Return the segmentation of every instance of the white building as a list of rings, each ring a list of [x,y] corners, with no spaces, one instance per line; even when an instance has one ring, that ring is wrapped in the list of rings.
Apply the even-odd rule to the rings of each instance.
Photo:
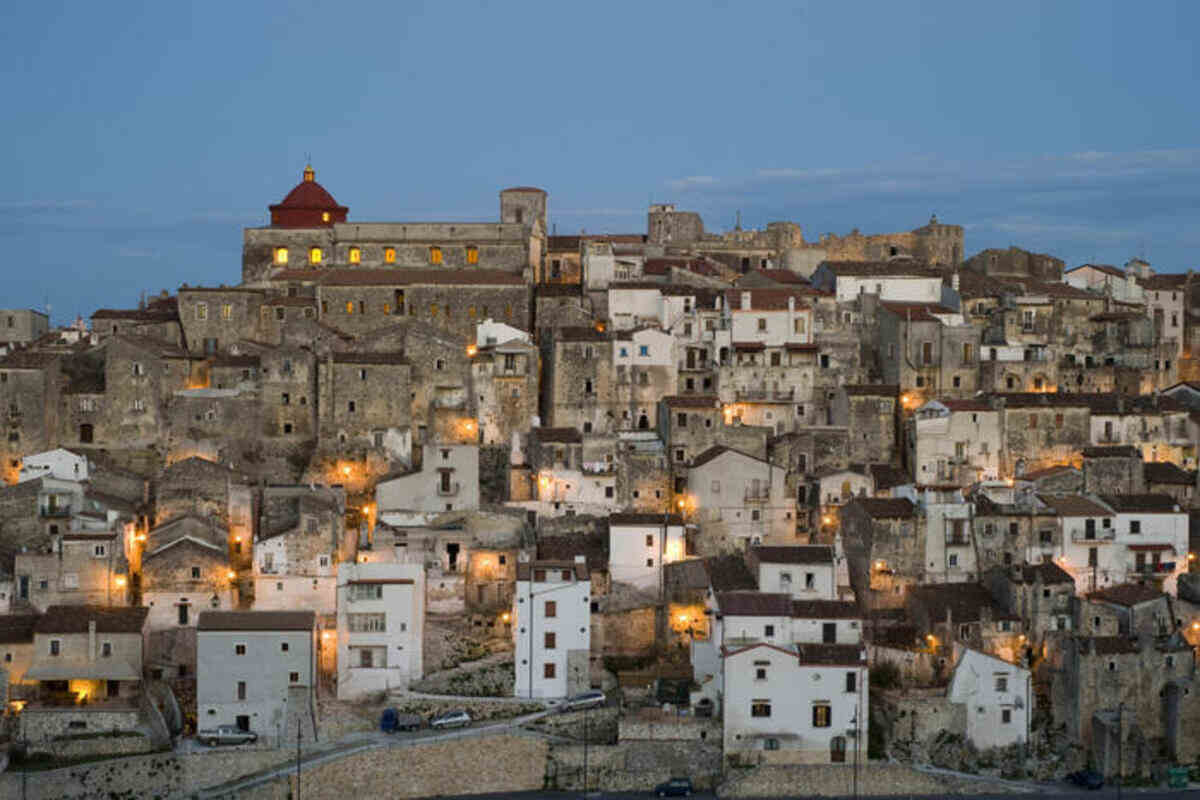
[[[732,347],[738,344],[755,343],[770,347],[813,343],[813,315],[812,304],[815,295],[811,290],[781,289],[764,289],[726,290],[725,323],[723,329],[718,331],[714,341],[718,347]]]
[[[425,576],[423,565],[389,562],[364,563],[341,563],[338,569],[338,606],[337,610],[338,670],[337,695],[339,699],[354,699],[369,693],[403,688],[423,675],[422,657],[425,608]]]
[[[256,733],[263,739],[279,742],[294,739],[297,722],[314,718],[317,675],[316,627],[314,611],[205,611],[200,613],[197,628],[197,664],[196,677],[197,727],[203,729],[227,725]]]
[[[1102,495],[1101,499],[1115,512],[1114,558],[1117,572],[1111,583],[1152,582],[1169,595],[1175,596],[1177,576],[1187,571],[1189,546],[1189,516],[1187,510],[1181,507],[1175,499],[1167,495]]]
[[[693,459],[688,472],[688,505],[694,510],[701,527],[713,531],[731,543],[746,546],[762,544],[790,544],[795,542],[796,514],[795,497],[786,484],[786,469],[745,453],[721,446],[715,446]]]
[[[684,525],[680,515],[645,513],[618,513],[609,516],[609,573],[612,581],[629,584],[641,589],[658,591],[661,587],[662,565],[684,559],[686,553]]]
[[[837,574],[833,547],[826,545],[792,546],[758,547],[751,549],[748,560],[752,570],[756,569],[759,589],[763,592],[786,594],[797,600],[838,600]]]
[[[514,696],[530,698],[559,698],[573,695],[590,687],[590,619],[591,585],[585,556],[577,556],[574,561],[534,561],[518,563],[512,614],[515,676]]]
[[[299,608],[308,608],[322,614],[336,613],[337,597],[337,547],[325,531],[322,536],[300,531],[291,531],[261,539],[255,543],[253,576],[255,588],[254,610],[285,610]],[[309,548],[297,547],[296,539],[304,539]]]
[[[863,464],[852,468],[841,469],[833,468],[819,473],[816,481],[820,505],[828,507],[843,505],[855,497],[874,496],[874,480]]]
[[[869,708],[866,651],[860,645],[800,644],[784,646],[760,643],[723,649],[724,753],[755,753],[762,763],[839,763],[855,759],[855,745],[859,747],[858,757],[864,760]]]
[[[979,574],[973,528],[974,505],[966,500],[961,489],[950,487],[920,487],[917,499],[924,511],[925,527],[925,583],[972,582]]]
[[[479,471],[478,446],[471,444],[444,444],[430,443],[424,445],[421,469],[381,479],[376,486],[376,501],[378,512],[382,514],[392,511],[414,511],[437,512],[479,509]]]
[[[995,480],[999,475],[999,456],[1001,448],[1000,413],[985,403],[971,400],[930,400],[915,411],[913,416],[911,433],[908,448],[917,484],[933,484],[960,481]]]
[[[1123,573],[1118,549],[1115,545],[1116,531],[1115,525],[1116,515],[1111,508],[1097,497],[1077,494],[1040,494],[1036,498],[1056,516],[1061,532],[1062,549],[1054,561],[1074,579],[1078,592],[1082,594],[1122,582]]]
[[[783,646],[801,643],[842,644],[860,644],[862,640],[862,625],[857,606],[851,602],[821,599],[793,599],[791,595],[779,592],[729,591],[715,595],[715,610],[712,625],[714,646],[728,648],[759,642]]]
[[[911,259],[898,259],[888,262],[823,262],[811,276],[812,286],[822,290],[835,292],[838,303],[856,300],[862,293],[876,295],[881,302],[941,304],[945,297],[942,276]]]
[[[530,334],[521,329],[489,318],[476,325],[476,344],[480,347],[491,346],[516,341],[529,344],[531,340]]]
[[[1063,281],[1069,285],[1079,289],[1089,290],[1110,296],[1116,301],[1135,303],[1143,302],[1143,291],[1137,280],[1136,275],[1109,265],[1100,265],[1086,264],[1063,272]]]
[[[37,478],[49,477],[65,481],[89,481],[89,460],[84,456],[62,448],[56,449],[26,456],[22,460],[18,479],[18,483]]]
[[[1032,700],[1030,671],[1000,659],[965,647],[954,671],[948,691],[948,699],[953,703],[966,705],[966,738],[979,749],[1001,747],[1028,740]]]

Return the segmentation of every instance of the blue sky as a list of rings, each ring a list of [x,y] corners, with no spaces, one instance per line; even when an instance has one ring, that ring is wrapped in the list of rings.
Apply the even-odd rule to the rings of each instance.
[[[59,3],[10,3],[0,15],[0,215],[8,271],[0,306],[53,304],[55,320],[137,302],[139,291],[239,281],[241,227],[265,223],[267,207],[291,189],[310,153],[319,179],[358,220],[494,219],[501,187],[533,184],[547,189],[557,232],[643,231],[648,202],[671,202],[702,213],[710,230],[730,228],[739,209],[747,226],[791,218],[812,238],[823,232],[908,230],[931,214],[967,227],[967,252],[1013,244],[1056,254],[1072,265],[1091,260],[1117,264],[1142,253],[1163,272],[1200,266],[1200,91],[1195,36],[1200,23],[1198,3],[724,2],[492,3],[351,2]]]

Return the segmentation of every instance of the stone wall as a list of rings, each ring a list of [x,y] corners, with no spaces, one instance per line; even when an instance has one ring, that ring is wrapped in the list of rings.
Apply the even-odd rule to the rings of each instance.
[[[544,786],[547,744],[539,739],[511,736],[468,738],[398,749],[375,749],[302,770],[301,793],[306,800],[339,799],[352,796],[397,798],[540,790]],[[295,779],[292,775],[237,794],[238,800],[284,800],[290,798]]]
[[[112,757],[148,753],[154,749],[151,739],[141,732],[124,732],[117,735],[104,734],[99,736],[60,737],[48,742],[30,746],[30,753],[46,753],[61,759],[71,759],[104,756]]]
[[[591,746],[587,748],[588,788],[609,791],[645,791],[674,776],[689,775],[698,789],[710,789],[720,781],[721,747],[719,739],[708,745],[694,742],[632,741],[610,746]],[[584,788],[583,776],[584,749],[583,745],[554,745],[550,750],[545,772],[546,787],[563,791],[578,791]],[[781,795],[789,792],[776,792]]]
[[[274,750],[212,750],[180,755],[170,753],[135,756],[31,773],[24,788],[28,800],[94,800],[101,797],[113,800],[129,800],[178,796],[224,782],[232,776],[249,774],[288,762],[292,753]],[[19,773],[7,772],[0,775],[0,798],[22,797],[22,778]]]
[[[788,766],[762,766],[746,774],[733,776],[720,787],[719,795],[724,798],[780,796],[850,796],[855,785],[854,764],[843,764]],[[857,772],[857,792],[862,795],[892,795],[943,796],[951,794],[968,794],[1006,792],[1005,785],[961,780],[925,773],[900,765],[876,763],[859,765]]]
[[[84,706],[78,706],[62,709],[40,711],[33,708],[26,709],[22,715],[23,734],[30,743],[46,742],[61,736],[67,736],[74,733],[93,732],[123,731],[136,729],[140,721],[139,712],[135,709],[124,709],[108,711],[98,710]],[[82,730],[73,730],[68,725],[83,721],[87,727]]]

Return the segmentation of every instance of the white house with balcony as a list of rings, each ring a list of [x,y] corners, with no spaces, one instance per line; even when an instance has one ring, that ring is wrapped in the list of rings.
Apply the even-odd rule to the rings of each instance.
[[[916,410],[911,420],[907,445],[916,483],[920,485],[951,483],[973,483],[979,480],[993,480],[999,477],[1001,441],[999,411],[982,402],[971,400],[941,399],[928,401]]]
[[[343,563],[338,566],[337,643],[337,699],[357,699],[371,693],[405,688],[423,675],[422,657],[425,610],[425,575],[423,565],[392,562]]]
[[[1061,552],[1053,555],[1055,562],[1071,576],[1079,592],[1084,593],[1123,582],[1118,576],[1123,574],[1121,554],[1116,546],[1116,513],[1097,496],[1077,494],[1039,494],[1036,499],[1056,517],[1061,535]]]
[[[979,749],[1002,747],[1029,740],[1032,699],[1031,674],[1029,670],[976,650],[964,648],[953,673],[947,696],[951,703],[965,705],[966,738]]]
[[[789,544],[795,542],[796,512],[795,496],[786,485],[786,468],[737,450],[717,445],[697,456],[690,465],[687,479],[689,499],[701,528],[713,531],[731,543],[745,547],[762,544]]]
[[[570,696],[590,688],[590,623],[591,583],[585,556],[578,556],[572,561],[535,560],[518,563],[512,611],[512,626],[514,645],[514,696],[528,698],[560,698]]]
[[[1146,582],[1153,584],[1167,594],[1175,595],[1178,575],[1187,571],[1189,546],[1189,516],[1187,510],[1179,505],[1178,501],[1168,495],[1102,495],[1101,499],[1115,512],[1115,536],[1113,541],[1115,570],[1111,584]]]
[[[838,600],[838,584],[834,547],[827,545],[799,545],[792,546],[755,547],[748,552],[748,564],[757,575],[759,589],[764,592],[787,594],[798,600]]]
[[[380,515],[394,511],[440,512],[479,509],[479,463],[478,446],[473,444],[449,444],[429,443],[424,445],[422,463],[419,469],[405,471],[384,477],[376,485],[376,504]]]
[[[643,590],[660,590],[663,565],[681,560],[686,556],[685,531],[682,518],[676,514],[665,514],[624,512],[609,515],[609,573],[612,581],[629,584]]]
[[[805,644],[775,645],[761,642],[723,648],[723,735],[725,756],[735,754],[764,763],[844,763],[858,757],[864,759],[869,714],[869,695],[866,684],[868,667],[865,648],[852,644]]]

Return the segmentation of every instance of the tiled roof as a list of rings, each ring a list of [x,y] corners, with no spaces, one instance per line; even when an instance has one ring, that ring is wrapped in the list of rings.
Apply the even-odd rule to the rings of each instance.
[[[1110,265],[1094,264],[1086,264],[1066,270],[1064,274],[1069,274],[1076,271],[1090,268],[1115,277],[1126,278],[1126,273],[1122,270],[1116,267]]]
[[[843,387],[847,395],[854,396],[877,396],[894,397],[899,394],[899,385],[891,384],[859,384],[855,385],[846,385]]]
[[[649,525],[663,526],[665,524],[671,526],[681,526],[683,522],[682,517],[677,514],[672,514],[620,512],[610,514],[609,519],[610,525],[634,526]]]
[[[942,273],[934,269],[929,268],[925,263],[910,259],[896,259],[888,261],[824,261],[820,265],[836,275],[857,277],[864,276],[913,276],[942,278]]]
[[[874,481],[876,491],[886,490],[898,486],[910,483],[911,479],[904,470],[889,464],[869,464],[868,469]]]
[[[537,556],[540,561],[573,562],[576,555],[583,555],[590,571],[607,571],[609,558],[608,539],[600,533],[592,534],[575,534],[540,538],[537,543]]]
[[[315,612],[308,610],[296,611],[201,611],[196,625],[199,631],[303,631],[312,630],[315,626]]]
[[[954,310],[939,304],[921,303],[897,303],[888,302],[879,304],[886,310],[905,320],[915,322],[941,322],[935,314],[955,314]]]
[[[331,355],[334,363],[377,365],[406,365],[410,363],[403,352],[364,353],[348,352],[336,352]]]
[[[1025,281],[1025,291],[1029,294],[1044,294],[1061,299],[1072,299],[1096,301],[1102,299],[1098,294],[1064,283]]]
[[[1164,593],[1152,587],[1134,583],[1126,583],[1108,587],[1088,593],[1087,598],[1093,601],[1099,601],[1129,607],[1157,600],[1166,597]]]
[[[1147,318],[1145,314],[1132,311],[1110,311],[1097,314],[1089,317],[1089,320],[1095,322],[1120,322]]]
[[[1010,574],[1017,578],[1018,582],[1026,584],[1034,584],[1039,581],[1044,584],[1074,584],[1073,577],[1053,561],[1044,561],[1038,564],[1026,564],[1012,567]],[[996,569],[1004,569],[1002,566]]]
[[[946,584],[924,584],[911,587],[911,596],[925,607],[934,623],[944,621],[948,609],[954,624],[980,621],[982,607],[991,608],[993,620],[1008,620],[1019,619],[1017,615],[1010,614],[997,604],[989,592],[979,583],[948,583]]]
[[[707,450],[695,457],[690,464],[691,468],[701,467],[721,456],[727,453],[734,453],[740,456],[764,463],[763,459],[758,458],[747,453],[720,445],[715,445]]]
[[[719,409],[720,405],[719,397],[715,395],[674,395],[662,397],[662,402],[669,407],[674,408],[692,408]]]
[[[708,577],[708,582],[715,593],[743,590],[753,590],[757,588],[757,581],[755,576],[751,573],[744,560],[740,555],[721,555],[707,558],[703,560],[703,565]]]
[[[1166,513],[1173,513],[1181,510],[1177,500],[1170,496],[1163,494],[1132,494],[1130,495],[1101,495],[1102,500],[1119,512]]]
[[[876,519],[891,518],[908,518],[913,516],[915,507],[911,501],[906,498],[879,498],[859,497],[853,499],[850,504],[857,505],[865,510],[869,516]]]
[[[1057,465],[1024,473],[1017,477],[1021,480],[1034,481],[1066,473],[1079,473],[1079,470],[1069,465]]]
[[[531,574],[539,570],[555,571],[560,570],[573,570],[575,578],[580,581],[589,580],[589,572],[587,563],[580,563],[573,560],[559,560],[539,560],[532,562],[522,562],[517,565],[517,581],[531,581]]]
[[[88,633],[90,621],[95,621],[97,632],[106,633],[141,633],[149,611],[149,607],[115,607],[80,605],[53,605],[40,617],[35,626],[35,633],[49,634]]]
[[[538,442],[543,443],[582,443],[582,435],[578,429],[570,427],[543,427],[541,428],[534,428],[529,432],[535,436]]]
[[[1195,473],[1186,471],[1172,462],[1146,462],[1143,466],[1145,482],[1148,484],[1193,485],[1197,482]]]
[[[807,285],[808,281],[802,276],[797,273],[784,269],[774,269],[760,268],[747,273],[747,275],[755,274],[760,275],[774,282],[784,284],[790,284]]]
[[[802,643],[794,645],[800,665],[845,666],[860,666],[866,663],[866,649],[859,645],[841,644],[820,644]]]
[[[1109,446],[1087,447],[1083,448],[1081,452],[1084,458],[1140,458],[1142,456],[1136,447],[1125,445],[1127,446]]]
[[[1144,289],[1148,289],[1154,291],[1178,291],[1183,290],[1187,283],[1188,279],[1188,275],[1181,273],[1175,273],[1173,274],[1160,274],[1154,275],[1148,278],[1140,278],[1136,280]]]
[[[31,643],[33,639],[34,629],[38,618],[37,614],[5,614],[0,616],[0,644],[8,644]]]
[[[1105,636],[1081,639],[1082,650],[1086,655],[1094,645],[1096,655],[1106,656],[1111,655],[1131,654],[1139,652],[1137,642],[1127,638],[1118,636]]]
[[[862,617],[862,613],[855,602],[828,600],[793,600],[791,616],[795,618],[810,619],[857,619]]]
[[[718,593],[716,599],[720,613],[725,616],[767,616],[790,617],[792,610],[792,596],[785,593],[770,593],[754,591],[730,591]]]
[[[1085,496],[1077,494],[1039,494],[1038,499],[1044,504],[1050,507],[1056,515],[1064,517],[1110,517],[1114,515],[1109,509]]]
[[[602,330],[598,330],[593,326],[564,326],[555,330],[555,335],[558,340],[563,341],[607,341],[608,337],[606,333]]]
[[[784,564],[833,564],[833,554],[832,547],[825,545],[798,545],[796,546],[762,546],[753,548],[751,552],[761,563]]]
[[[956,399],[946,398],[937,401],[953,412],[969,412],[994,411],[990,404],[976,400]]]

